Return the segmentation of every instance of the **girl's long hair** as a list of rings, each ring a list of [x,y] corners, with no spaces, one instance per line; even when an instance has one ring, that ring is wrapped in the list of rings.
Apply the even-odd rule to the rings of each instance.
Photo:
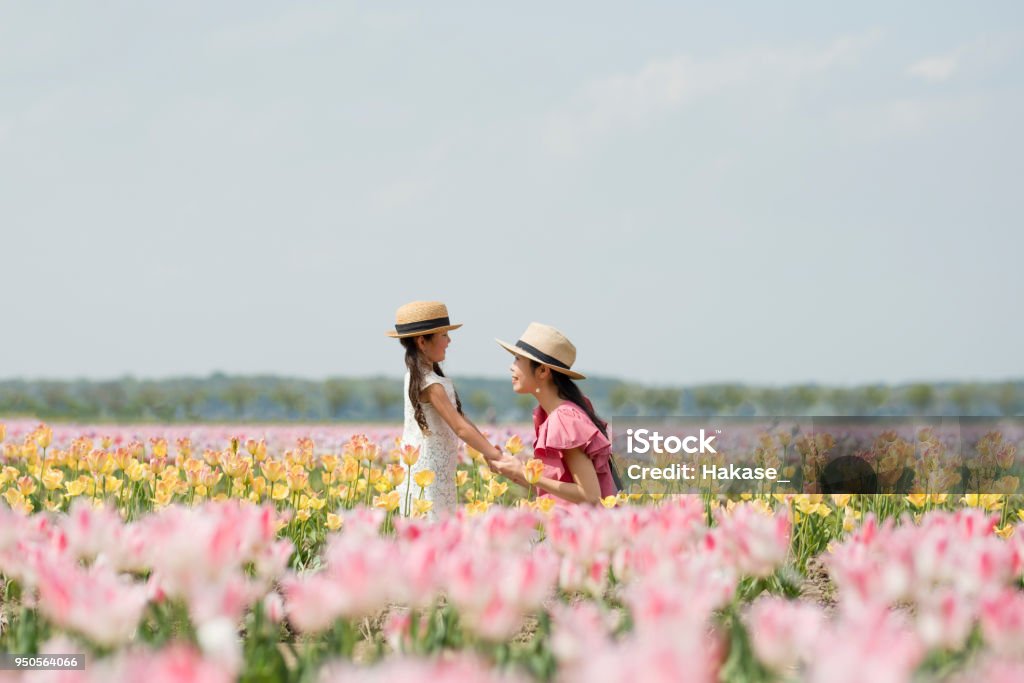
[[[552,370],[552,377],[559,397],[575,404],[584,412],[603,435],[608,438],[607,423],[598,416],[590,401],[570,377],[562,373]],[[542,366],[539,362],[530,360],[532,371]]]
[[[404,337],[399,340],[405,349],[405,363],[410,375],[408,390],[409,399],[414,411],[415,418],[418,425],[423,433],[430,433],[420,399],[424,379],[419,359],[419,352],[415,341],[416,337]],[[434,373],[441,377],[445,376],[439,364],[435,362],[432,367]],[[463,414],[461,402],[456,390],[455,395],[456,408],[459,414]],[[433,334],[428,335],[420,335],[430,338]]]

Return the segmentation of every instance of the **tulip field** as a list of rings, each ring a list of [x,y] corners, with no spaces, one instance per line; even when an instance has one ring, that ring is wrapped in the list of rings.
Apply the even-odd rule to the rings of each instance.
[[[0,670],[0,681],[557,681],[590,683],[684,681],[815,682],[1024,681],[1024,501],[1015,493],[850,495],[789,492],[738,495],[623,492],[593,507],[552,506],[551,500],[490,473],[477,452],[463,453],[457,478],[461,503],[455,516],[437,515],[422,493],[434,484],[430,471],[409,475],[418,453],[400,442],[400,426],[47,425],[12,420],[0,425],[0,653],[30,656],[78,655],[86,664],[77,670]],[[530,481],[532,428],[492,429],[489,438],[521,459]],[[1013,462],[1018,442],[990,432],[979,437],[996,462]],[[927,449],[893,439],[891,448],[911,468]],[[1014,472],[993,464],[992,476],[1008,487]],[[399,489],[404,482],[416,498],[404,506]]]

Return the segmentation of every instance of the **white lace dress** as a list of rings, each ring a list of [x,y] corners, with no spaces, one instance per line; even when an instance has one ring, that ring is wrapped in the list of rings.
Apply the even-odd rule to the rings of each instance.
[[[441,417],[433,406],[428,403],[421,404],[429,430],[425,435],[416,422],[414,410],[409,398],[409,375],[407,371],[404,382],[404,419],[403,442],[420,448],[420,456],[412,468],[412,475],[428,468],[435,473],[435,482],[425,489],[423,498],[434,503],[428,517],[435,519],[444,514],[454,512],[457,505],[456,469],[460,440],[451,428]],[[456,402],[454,388],[450,379],[437,375],[433,370],[424,373],[422,390],[435,383],[442,385],[453,406]],[[398,489],[402,497],[402,508],[404,515],[409,512],[406,506],[408,478]],[[420,496],[420,487],[412,480],[410,501]]]

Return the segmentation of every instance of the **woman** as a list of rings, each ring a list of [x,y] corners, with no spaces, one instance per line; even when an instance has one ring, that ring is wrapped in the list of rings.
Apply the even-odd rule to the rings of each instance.
[[[534,412],[535,439],[533,456],[543,462],[544,470],[537,484],[539,496],[554,496],[557,504],[580,503],[596,504],[603,498],[617,492],[611,469],[611,447],[605,422],[598,417],[591,403],[582,393],[573,380],[586,378],[571,368],[576,356],[575,346],[558,330],[550,326],[532,322],[514,345],[498,340],[499,344],[516,357],[511,367],[513,389],[516,393],[533,395],[539,404]],[[493,465],[501,474],[520,483],[526,484],[521,466],[510,465],[504,457]]]
[[[460,328],[461,324],[451,324],[446,306],[440,302],[412,302],[397,309],[395,331],[387,331],[387,336],[399,339],[405,350],[404,415],[403,442],[420,448],[419,458],[412,466],[412,476],[427,468],[435,473],[435,481],[423,491],[425,499],[431,502],[430,517],[435,518],[441,513],[454,513],[457,503],[456,467],[460,440],[483,454],[488,463],[499,461],[508,463],[509,455],[502,460],[502,451],[487,441],[474,424],[464,416],[459,398],[450,379],[444,375],[440,363],[445,360],[450,340],[448,331]],[[409,514],[410,499],[417,497],[419,487],[413,484],[412,491],[408,490],[409,476],[400,488],[403,514]]]

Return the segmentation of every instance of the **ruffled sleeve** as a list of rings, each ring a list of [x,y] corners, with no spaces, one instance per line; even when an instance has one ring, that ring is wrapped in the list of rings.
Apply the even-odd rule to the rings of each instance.
[[[566,403],[554,410],[538,428],[534,452],[534,456],[544,462],[544,475],[556,479],[562,479],[566,469],[563,458],[563,451],[575,448],[586,450],[599,431],[590,419],[575,405]]]

